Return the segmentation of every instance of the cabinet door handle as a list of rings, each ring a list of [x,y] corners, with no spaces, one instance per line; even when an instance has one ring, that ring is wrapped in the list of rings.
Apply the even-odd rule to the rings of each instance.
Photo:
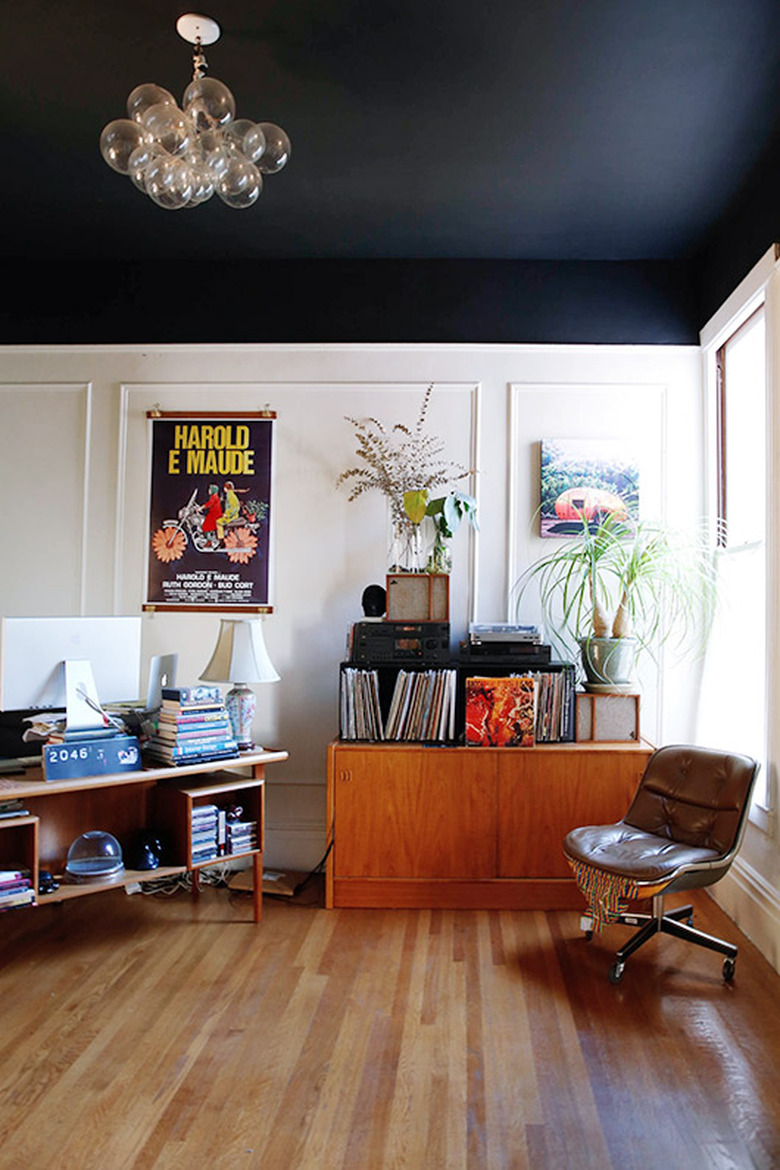
[[[345,782],[351,782],[352,778],[351,770],[347,769],[341,769],[339,776],[340,781]]]

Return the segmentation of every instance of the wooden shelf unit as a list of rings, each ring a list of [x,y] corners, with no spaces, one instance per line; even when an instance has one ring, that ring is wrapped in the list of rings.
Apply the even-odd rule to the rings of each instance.
[[[39,820],[37,816],[28,815],[0,819],[0,870],[29,870],[30,880],[37,897],[38,883],[38,842]],[[0,911],[7,909],[15,909],[20,907],[4,907],[0,898]]]
[[[437,662],[412,659],[407,662],[390,662],[373,660],[359,661],[351,660],[340,663],[340,674],[347,670],[375,672],[377,677],[379,703],[383,724],[386,726],[398,675],[402,671],[410,674],[431,671],[456,671],[455,726],[461,732],[465,725],[465,702],[466,679],[473,677],[500,677],[510,674],[556,674],[568,672],[571,677],[571,692],[569,717],[571,740],[574,741],[575,719],[574,696],[574,668],[571,663],[558,661],[535,662],[531,657],[509,656],[499,663],[494,659],[464,661],[460,658],[452,658]],[[384,741],[345,738],[339,742],[362,744],[378,742],[428,742],[438,745],[457,746],[451,740],[415,741],[400,740]]]
[[[615,822],[625,812],[653,748],[646,744],[593,743],[540,745],[533,748],[491,748],[352,743],[336,740],[328,748],[327,796],[329,839],[333,846],[327,861],[326,900],[327,907],[581,908],[583,902],[561,850],[565,833],[578,825]]]
[[[0,867],[20,864],[20,851],[34,877],[37,905],[58,902],[136,883],[193,871],[196,892],[198,869],[232,859],[229,855],[193,866],[189,827],[193,802],[209,800],[217,804],[240,803],[247,811],[247,819],[257,820],[257,848],[234,856],[252,857],[254,884],[253,909],[255,923],[260,921],[262,913],[262,861],[264,834],[265,765],[287,759],[287,752],[258,750],[243,753],[233,761],[219,761],[171,767],[157,766],[135,772],[46,782],[40,767],[28,769],[24,778],[0,778],[0,799],[21,799],[31,816],[0,821]],[[124,870],[119,879],[73,883],[64,872],[69,846],[80,834],[91,829],[102,829],[116,836],[126,854],[136,833],[152,829],[164,836],[166,848],[163,860],[169,863],[152,870]],[[60,883],[58,890],[45,895],[39,892],[39,869],[48,869]]]
[[[158,820],[172,843],[174,855],[184,857],[187,870],[192,872],[194,884],[197,889],[199,870],[226,860],[249,857],[253,860],[253,886],[255,893],[262,888],[262,857],[264,848],[265,798],[264,780],[253,777],[241,779],[226,772],[218,772],[206,777],[196,777],[185,783],[180,784],[170,781],[157,789]],[[219,809],[240,801],[243,811],[243,819],[254,821],[257,826],[257,847],[202,862],[193,861],[192,816],[194,808],[208,804],[216,804]],[[257,899],[257,908],[262,903]]]

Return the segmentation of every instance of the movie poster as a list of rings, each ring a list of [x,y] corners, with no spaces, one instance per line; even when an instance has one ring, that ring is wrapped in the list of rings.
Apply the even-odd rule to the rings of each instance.
[[[149,561],[147,606],[168,608],[271,609],[269,573],[273,422],[275,415],[267,412],[249,415],[152,415],[152,447]]]

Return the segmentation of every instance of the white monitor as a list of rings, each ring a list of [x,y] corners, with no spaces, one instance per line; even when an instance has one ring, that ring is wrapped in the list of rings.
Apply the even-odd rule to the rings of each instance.
[[[100,704],[138,700],[141,645],[141,617],[45,617],[3,618],[0,646],[0,711],[65,708],[65,661],[79,659],[90,661]]]

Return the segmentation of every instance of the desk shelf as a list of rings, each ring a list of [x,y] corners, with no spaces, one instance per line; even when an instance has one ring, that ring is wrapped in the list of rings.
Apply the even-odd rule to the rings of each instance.
[[[176,767],[157,766],[129,773],[46,782],[40,768],[31,768],[24,778],[5,778],[0,786],[0,799],[20,799],[31,815],[0,820],[0,868],[29,868],[33,876],[38,905],[60,902],[137,883],[192,872],[194,892],[198,890],[199,869],[241,858],[251,857],[254,871],[254,920],[259,923],[262,913],[262,871],[265,765],[287,759],[287,752],[258,750],[244,753],[234,761],[203,762]],[[126,856],[137,832],[155,831],[165,839],[164,865],[152,870],[126,870],[114,880],[76,883],[64,876],[68,849],[77,836],[91,829],[102,829],[117,837]],[[257,822],[255,847],[205,861],[193,861],[191,835],[191,809],[201,803],[242,804],[247,818]],[[38,877],[40,867],[50,871],[60,883],[58,890],[39,896]]]
[[[54,874],[55,880],[60,883],[58,889],[49,893],[40,894],[38,901],[39,905],[61,902],[91,894],[128,886],[137,883],[180,875],[188,872],[184,866],[161,866],[154,870],[133,870],[125,869],[120,876],[112,880],[96,880],[80,883],[72,882],[66,874]]]
[[[31,883],[37,901],[38,895],[38,850],[39,818],[34,815],[19,815],[21,816],[0,819],[0,869],[8,869],[29,870]],[[4,906],[0,897],[0,910],[27,908],[23,907]]]

